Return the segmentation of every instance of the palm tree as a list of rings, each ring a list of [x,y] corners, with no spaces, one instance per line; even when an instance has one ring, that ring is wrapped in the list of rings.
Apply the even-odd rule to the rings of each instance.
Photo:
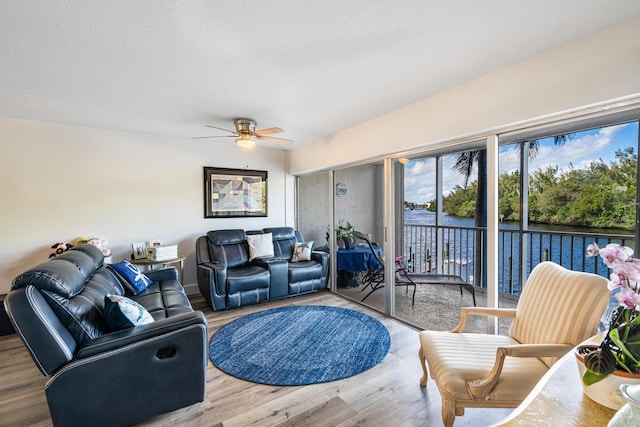
[[[467,186],[475,165],[477,165],[478,175],[477,179],[478,183],[478,191],[476,197],[476,202],[474,216],[474,221],[475,227],[487,228],[487,163],[486,150],[473,150],[464,152],[458,154],[453,169],[465,176],[465,187]],[[474,248],[474,260],[483,260],[478,263],[474,262],[474,276],[481,279],[480,286],[485,287],[486,283],[486,257],[482,256],[486,251],[486,239],[483,239],[481,233],[476,233]],[[540,144],[538,139],[526,141],[521,143],[523,145],[527,142],[529,143],[528,156],[531,159],[537,155]],[[573,138],[574,134],[563,134],[554,136],[553,139],[556,146],[562,145]]]

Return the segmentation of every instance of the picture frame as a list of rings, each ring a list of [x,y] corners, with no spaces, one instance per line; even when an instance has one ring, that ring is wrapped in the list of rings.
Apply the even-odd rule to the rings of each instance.
[[[267,171],[210,167],[204,166],[204,218],[256,217],[267,217],[267,181],[268,175]]]
[[[147,244],[144,242],[136,242],[132,243],[132,245],[133,250],[132,255],[134,260],[147,259],[148,259],[148,251]]]

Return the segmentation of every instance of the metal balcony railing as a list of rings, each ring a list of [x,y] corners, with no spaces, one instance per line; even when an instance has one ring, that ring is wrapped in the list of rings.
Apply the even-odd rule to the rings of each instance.
[[[634,235],[582,233],[559,231],[524,230],[500,228],[498,240],[498,289],[501,294],[518,295],[522,292],[520,284],[526,280],[532,268],[542,261],[553,261],[571,270],[589,272],[608,277],[608,270],[599,257],[586,258],[587,245],[595,242],[602,248],[611,242],[633,247],[635,243]],[[473,227],[422,225],[404,225],[404,263],[409,272],[422,274],[435,273],[454,274],[458,275],[476,286],[481,286],[481,279],[475,276],[477,262],[484,256],[481,250],[475,253],[476,244],[482,249],[486,236],[485,228]],[[525,275],[521,274],[524,265]]]

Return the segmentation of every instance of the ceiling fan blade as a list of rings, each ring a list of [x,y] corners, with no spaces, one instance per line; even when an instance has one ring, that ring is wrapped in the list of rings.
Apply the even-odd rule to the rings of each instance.
[[[210,136],[194,137],[191,139],[202,139],[219,138],[226,138],[235,137],[235,135],[221,135],[219,136]]]
[[[273,134],[279,133],[283,133],[285,131],[280,128],[276,127],[271,127],[273,128],[268,128],[254,131],[256,132],[254,133],[259,136],[263,136]]]
[[[223,128],[211,125],[204,125],[207,127],[220,130],[231,133],[237,136],[238,134],[236,131]]]
[[[292,140],[281,138],[257,135],[258,139],[264,141],[270,141],[279,143],[284,144],[293,144],[294,141]]]

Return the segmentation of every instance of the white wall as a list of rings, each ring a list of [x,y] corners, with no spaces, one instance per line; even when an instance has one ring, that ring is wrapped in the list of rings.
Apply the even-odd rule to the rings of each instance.
[[[379,164],[368,164],[349,168],[341,169],[335,172],[335,180],[346,185],[347,191],[346,195],[334,198],[336,221],[343,220],[348,221],[356,230],[366,234],[371,234],[374,241],[381,242],[383,236],[382,232],[383,220],[380,214],[382,202],[381,197],[383,190],[383,178],[381,174],[382,169]]]
[[[634,94],[640,94],[640,16],[620,24],[587,36],[431,97],[339,133],[325,141],[319,141],[292,151],[289,160],[290,172],[294,174],[323,169],[331,166],[403,151],[411,148],[426,147],[440,142],[497,128],[503,126]]]
[[[233,142],[181,139],[95,129],[0,117],[0,245],[0,293],[8,292],[13,278],[28,268],[48,259],[51,244],[58,241],[71,241],[80,236],[94,236],[107,239],[117,261],[129,256],[132,242],[159,239],[168,244],[179,244],[179,254],[187,256],[185,264],[185,285],[196,283],[195,266],[195,239],[212,229],[231,228],[255,229],[270,226],[293,225],[293,178],[285,175],[286,168],[284,151],[257,147],[248,154],[248,168],[268,171],[268,218],[253,218],[205,219],[203,212],[203,166],[245,168],[243,153]]]

